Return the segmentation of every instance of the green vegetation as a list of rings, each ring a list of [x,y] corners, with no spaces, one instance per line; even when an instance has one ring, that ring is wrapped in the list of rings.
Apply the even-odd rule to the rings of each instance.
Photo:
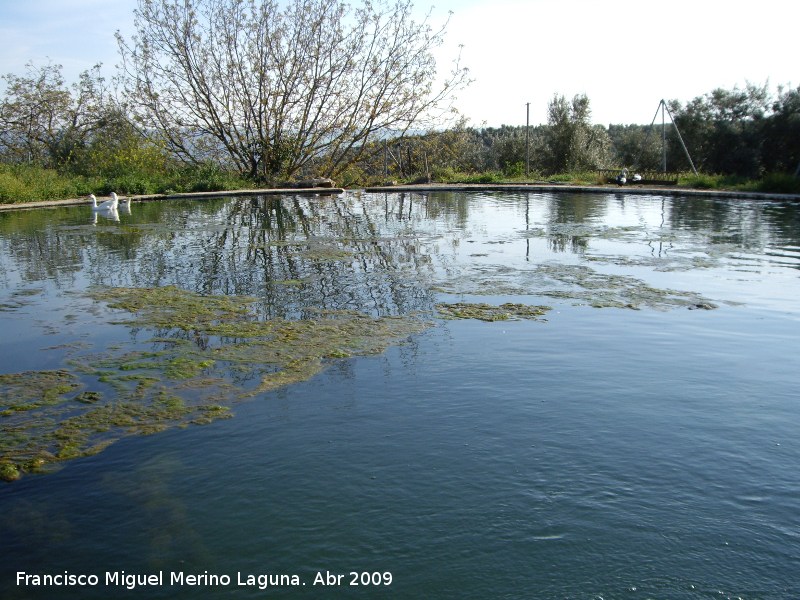
[[[527,176],[518,173],[510,175],[497,171],[493,171],[482,173],[457,172],[450,170],[440,172],[435,176],[431,178],[431,182],[458,184],[555,184],[588,185],[601,185],[605,183],[603,176],[595,171],[580,171],[560,173],[549,175],[544,175],[538,172],[531,173]],[[412,178],[401,182],[406,183],[416,183]]]
[[[713,175],[702,173],[695,175],[690,172],[679,175],[678,186],[692,189],[723,190],[750,192],[796,194],[800,194],[800,178],[785,174],[769,174],[759,179],[752,179],[737,175]]]
[[[417,317],[373,318],[353,311],[318,311],[314,318],[297,321],[258,319],[252,309],[253,298],[238,296],[203,296],[171,287],[150,288],[98,288],[89,297],[121,312],[118,324],[152,333],[145,350],[130,347],[108,348],[93,357],[77,347],[69,369],[0,375],[0,478],[13,481],[26,472],[40,471],[62,461],[96,453],[123,436],[155,433],[168,428],[207,423],[230,416],[230,407],[246,398],[310,378],[335,359],[380,352],[430,325]]]
[[[250,189],[259,184],[249,179],[208,166],[204,168],[187,168],[166,173],[160,176],[124,175],[111,179],[61,174],[51,169],[33,166],[7,165],[0,164],[0,203],[18,203],[83,197],[91,193],[106,195],[112,191],[122,194],[162,194]],[[457,184],[554,184],[595,186],[606,184],[605,178],[596,171],[581,171],[544,175],[535,171],[528,176],[508,176],[498,171],[476,173],[441,170],[431,177],[431,182]],[[751,179],[743,176],[681,173],[676,186],[689,189],[720,190],[788,194],[800,194],[800,179],[788,174],[769,174],[759,179]],[[383,184],[382,178],[372,178],[351,182],[352,187]],[[403,184],[420,183],[416,177],[395,180]]]
[[[520,320],[535,320],[545,315],[551,308],[546,306],[533,306],[517,303],[506,303],[496,306],[485,303],[442,303],[435,305],[441,317],[448,319],[473,319],[491,322],[497,321]]]
[[[94,182],[83,176],[73,176],[61,174],[54,170],[32,165],[9,165],[0,163],[0,203],[28,202],[33,201],[80,197],[88,194],[96,190]]]
[[[254,182],[230,172],[225,171],[210,164],[199,166],[166,169],[162,171],[149,173],[135,170],[125,171],[116,166],[114,175],[85,175],[70,173],[61,173],[53,169],[32,165],[10,165],[0,163],[0,203],[15,203],[83,197],[91,193],[106,195],[113,191],[122,194],[160,194],[248,189],[253,188]]]
[[[314,119],[319,130],[308,129],[302,139],[292,135],[294,115],[271,109],[252,112],[277,121],[257,124],[228,113],[224,123],[218,118],[229,106],[203,105],[203,99],[216,97],[200,89],[230,72],[240,73],[242,90],[251,84],[269,99],[275,93],[257,86],[270,84],[248,65],[209,65],[207,74],[183,73],[181,56],[161,56],[168,70],[155,69],[170,80],[153,81],[152,97],[130,91],[126,101],[116,99],[96,67],[81,74],[79,81],[69,86],[63,79],[60,65],[29,66],[25,75],[6,74],[4,96],[0,98],[0,204],[116,193],[125,195],[217,191],[260,187],[319,176],[332,176],[343,187],[400,183],[563,183],[594,185],[605,182],[599,170],[627,168],[631,171],[662,172],[665,155],[670,172],[693,173],[679,178],[681,187],[787,193],[800,193],[800,88],[779,88],[774,95],[764,86],[749,85],[744,89],[716,90],[685,103],[671,99],[667,104],[680,138],[670,126],[663,147],[660,128],[642,125],[593,125],[589,98],[581,93],[569,99],[555,93],[548,105],[548,123],[529,127],[471,128],[466,122],[425,124],[433,128],[422,134],[421,107],[405,103],[416,96],[397,89],[398,105],[382,100],[380,109],[351,110],[363,127],[349,127],[355,139],[338,139],[336,122]],[[169,107],[169,94],[159,94],[157,87],[195,89],[199,96],[196,117]],[[427,38],[413,27],[404,31],[405,40],[418,47],[421,63],[410,62],[407,68],[423,72],[431,66],[423,59],[440,35]],[[174,22],[155,13],[141,15],[147,36],[175,35]],[[153,58],[119,42],[131,59],[128,83],[136,84],[135,69]],[[429,99],[431,107],[462,85],[465,72],[459,69],[442,94]],[[335,55],[341,40],[316,40],[329,46],[309,50],[309,56]],[[396,124],[398,118],[407,125],[385,141],[381,124],[387,119]],[[319,7],[333,23],[341,19],[336,10],[349,10],[337,2]],[[158,115],[177,120],[173,123],[153,123],[152,105],[164,102]],[[298,103],[314,100],[314,90],[302,91]],[[208,4],[209,10],[234,10],[224,2]],[[355,98],[369,97],[369,83],[356,78],[364,87]],[[700,175],[695,175],[683,149],[684,142]],[[333,92],[345,104],[352,100],[343,90]],[[192,4],[176,3],[175,10],[192,12]],[[405,20],[408,14],[371,16]],[[302,21],[303,11],[282,17]],[[293,70],[303,82],[303,68]],[[243,108],[253,98],[240,97]],[[281,65],[270,64],[269,68],[281,72]]]

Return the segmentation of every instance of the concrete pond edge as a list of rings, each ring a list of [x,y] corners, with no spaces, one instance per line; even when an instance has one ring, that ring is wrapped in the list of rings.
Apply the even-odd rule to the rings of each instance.
[[[800,194],[788,194],[719,190],[705,190],[671,187],[617,186],[589,186],[565,184],[423,184],[376,186],[354,188],[350,191],[363,191],[367,193],[393,193],[411,192],[424,193],[470,191],[532,192],[537,193],[559,192],[642,195],[659,195],[752,200],[789,201],[800,201]],[[283,195],[311,195],[327,196],[344,194],[347,189],[331,187],[316,187],[314,188],[275,188],[228,190],[223,191],[138,195],[124,196],[133,202],[142,202],[178,199],[199,199],[232,196]],[[85,198],[68,199],[0,204],[0,211],[25,210],[40,208],[55,208],[63,206],[83,205],[89,201]]]

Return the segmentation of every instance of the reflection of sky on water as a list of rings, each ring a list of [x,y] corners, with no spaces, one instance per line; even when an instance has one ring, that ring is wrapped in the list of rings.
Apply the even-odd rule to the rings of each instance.
[[[41,299],[54,310],[75,300],[62,294],[92,285],[137,287],[175,285],[201,293],[258,295],[266,315],[302,316],[303,306],[356,309],[377,314],[398,314],[431,307],[430,288],[437,287],[469,293],[478,292],[477,279],[502,277],[507,291],[535,295],[542,293],[531,276],[539,265],[584,265],[601,274],[636,277],[650,285],[697,293],[718,302],[753,302],[778,308],[796,295],[800,242],[796,238],[798,210],[793,204],[647,196],[576,194],[429,193],[367,194],[355,192],[332,198],[274,197],[145,203],[113,221],[81,207],[0,215],[0,279],[7,313],[17,300],[13,296],[27,289],[36,289],[22,304]]]

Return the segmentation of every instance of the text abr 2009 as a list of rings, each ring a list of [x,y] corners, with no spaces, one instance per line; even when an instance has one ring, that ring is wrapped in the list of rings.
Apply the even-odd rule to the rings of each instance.
[[[391,585],[393,579],[391,572],[349,572],[351,586],[386,586]]]

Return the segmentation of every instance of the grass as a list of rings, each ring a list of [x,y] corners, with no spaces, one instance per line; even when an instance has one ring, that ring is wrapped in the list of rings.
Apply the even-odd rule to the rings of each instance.
[[[61,174],[54,170],[30,165],[16,165],[0,164],[0,204],[20,203],[81,197],[92,193],[106,195],[113,191],[128,195],[218,191],[255,188],[260,184],[212,165],[170,169],[162,172],[134,172],[107,177]],[[527,177],[517,169],[512,173],[497,171],[466,173],[447,168],[435,170],[431,175],[431,180],[438,183],[467,184],[536,183],[587,185],[601,185],[605,183],[603,176],[594,171],[573,172],[549,175],[532,172]],[[794,194],[800,193],[800,179],[790,174],[769,174],[755,180],[739,176],[685,173],[679,176],[678,185],[689,189],[723,190]],[[358,187],[373,182],[363,181],[363,175],[351,174],[341,184],[347,187]],[[419,177],[410,177],[403,183],[414,183]]]
[[[790,174],[768,174],[758,180],[734,175],[699,174],[685,173],[678,176],[678,186],[691,189],[745,191],[767,193],[800,194],[800,179]],[[507,176],[500,172],[491,172],[467,174],[449,171],[433,174],[433,180],[444,183],[539,183],[585,185],[606,185],[604,176],[595,171],[572,172],[549,175],[542,175],[538,173],[532,173],[528,176]]]
[[[586,185],[597,185],[602,183],[602,177],[594,171],[586,171],[547,175],[543,175],[536,171],[532,171],[526,176],[522,170],[516,169],[507,173],[500,171],[490,171],[474,173],[457,172],[451,169],[439,169],[431,173],[432,181],[442,183],[465,184],[544,183]],[[411,176],[406,183],[413,183],[416,178]]]
[[[0,164],[0,203],[9,203],[26,202],[77,197],[90,194],[98,182],[92,179],[81,176],[65,176],[58,173],[54,170],[25,165],[10,165]]]
[[[796,194],[800,193],[800,179],[789,174],[778,173],[768,174],[759,179],[750,179],[736,175],[696,174],[691,173],[679,175],[678,186],[695,189],[744,191],[769,193]]]
[[[0,164],[0,203],[7,204],[83,197],[91,193],[106,195],[113,191],[127,195],[217,191],[253,188],[255,183],[247,179],[211,166],[185,167],[157,173],[135,172],[108,177],[61,174],[54,170],[30,165],[16,165]]]

